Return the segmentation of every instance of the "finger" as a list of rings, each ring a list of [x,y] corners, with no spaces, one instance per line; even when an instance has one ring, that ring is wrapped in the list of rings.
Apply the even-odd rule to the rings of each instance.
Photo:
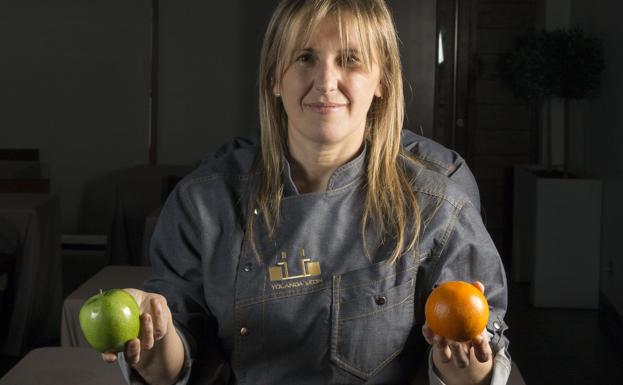
[[[146,313],[141,316],[141,327],[140,331],[141,347],[143,349],[148,350],[152,348],[154,343],[153,327],[152,316],[148,313]]]
[[[484,294],[484,289],[485,289],[483,284],[479,281],[476,281],[472,282],[472,285],[476,287],[479,291]]]
[[[434,338],[434,354],[437,354],[438,359],[444,363],[449,363],[452,359],[452,353],[449,347],[445,338],[441,336],[435,335]]]
[[[478,336],[472,341],[474,349],[474,354],[478,361],[483,363],[489,361],[492,355],[492,352],[489,343],[488,338],[486,338],[482,335]]]
[[[167,330],[167,324],[162,303],[155,298],[151,298],[151,304],[152,314],[154,315],[153,324],[154,325],[153,336],[156,340],[160,340],[166,334]]]
[[[130,364],[134,366],[139,363],[140,357],[140,339],[133,339],[128,342],[125,349],[124,354],[126,361]]]
[[[452,353],[452,358],[455,365],[459,368],[466,368],[469,364],[469,350],[465,345],[459,342],[453,341],[448,344]]]
[[[102,353],[101,356],[103,360],[104,361],[108,363],[112,363],[116,362],[117,358],[117,354],[113,353]]]

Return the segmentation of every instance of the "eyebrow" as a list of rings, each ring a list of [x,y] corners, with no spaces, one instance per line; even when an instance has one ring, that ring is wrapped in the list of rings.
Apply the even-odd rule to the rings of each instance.
[[[351,53],[359,54],[361,53],[359,49],[355,48],[345,48],[347,49],[342,49],[338,50],[338,54],[349,53],[353,54]],[[311,47],[304,47],[306,48],[302,48],[294,50],[294,52],[307,52],[314,53],[318,51]]]

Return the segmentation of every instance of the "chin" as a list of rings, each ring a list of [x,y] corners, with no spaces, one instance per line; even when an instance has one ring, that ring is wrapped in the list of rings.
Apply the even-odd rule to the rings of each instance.
[[[346,131],[342,128],[331,126],[326,126],[315,129],[311,136],[312,140],[318,143],[329,144],[336,144],[348,140],[353,137],[353,132]]]
[[[344,143],[351,141],[361,141],[363,137],[365,128],[359,129],[349,126],[349,122],[344,122],[344,119],[316,119],[304,122],[302,122],[298,125],[291,123],[289,129],[294,129],[296,132],[295,136],[318,145],[330,145]]]

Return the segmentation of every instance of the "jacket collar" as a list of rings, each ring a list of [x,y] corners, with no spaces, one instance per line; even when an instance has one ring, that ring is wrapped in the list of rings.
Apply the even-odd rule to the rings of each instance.
[[[357,156],[352,160],[337,168],[329,179],[327,186],[327,191],[330,191],[338,189],[347,185],[364,175],[366,167],[366,163],[367,144],[364,144],[363,148]],[[291,173],[291,167],[287,159],[283,157],[284,165],[282,174],[283,176],[283,184],[284,188],[283,192],[284,196],[300,195],[293,181]]]

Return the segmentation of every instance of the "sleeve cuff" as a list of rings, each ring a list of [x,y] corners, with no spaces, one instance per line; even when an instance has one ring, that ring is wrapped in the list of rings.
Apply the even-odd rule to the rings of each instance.
[[[123,352],[117,354],[117,360],[123,376],[127,384],[132,385],[148,385],[137,372],[125,359]],[[192,362],[190,358],[190,353],[188,342],[182,332],[176,327],[175,329],[181,339],[184,349],[184,361],[182,369],[178,379],[174,385],[186,385],[190,377]]]
[[[179,336],[184,348],[184,359],[183,366],[177,381],[176,380],[175,385],[186,385],[190,377],[191,372],[192,360],[190,357],[190,351],[189,344],[183,332],[181,332],[179,328],[175,327],[176,331]]]
[[[511,365],[510,359],[506,353],[505,349],[501,348],[495,355],[493,359],[493,371],[490,385],[506,385],[510,375]],[[432,349],[429,349],[428,360],[428,369],[429,385],[446,385],[436,374],[433,368],[432,353]]]

